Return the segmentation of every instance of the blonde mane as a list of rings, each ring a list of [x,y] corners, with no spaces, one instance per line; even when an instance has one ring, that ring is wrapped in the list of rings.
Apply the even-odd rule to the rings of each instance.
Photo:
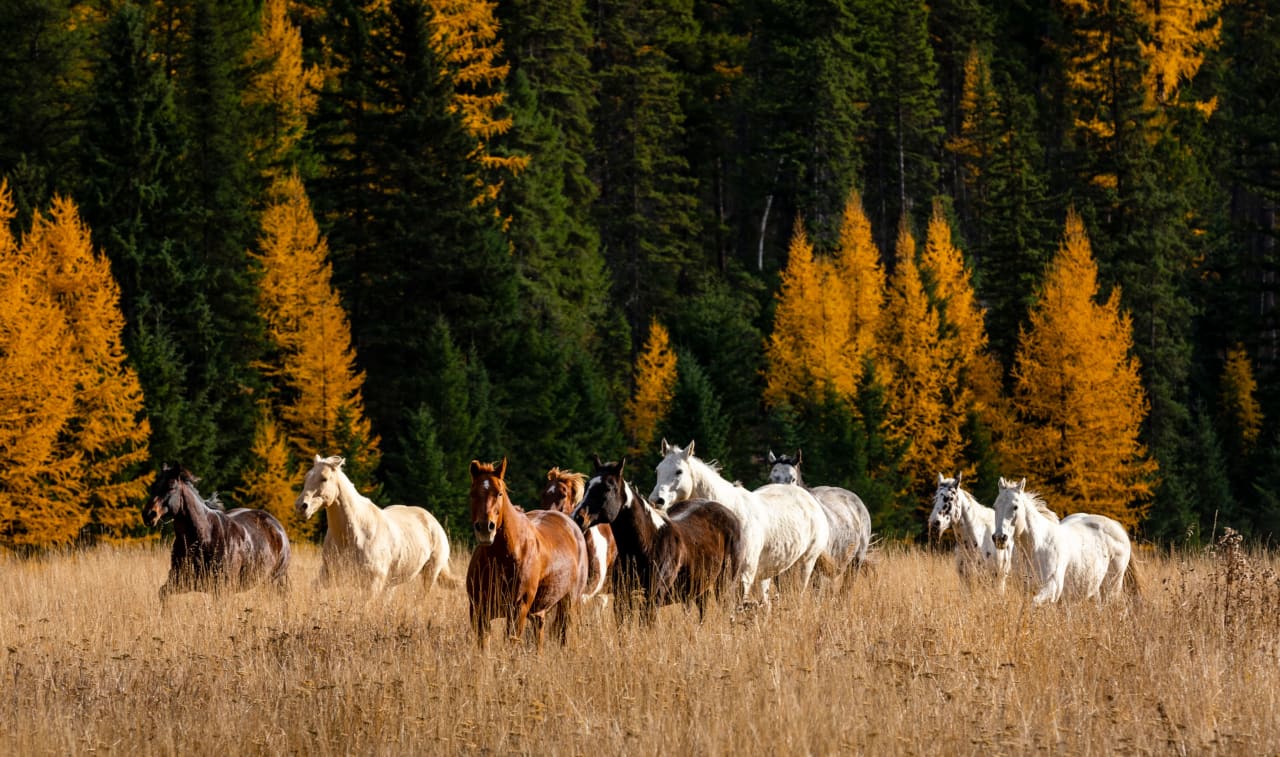
[[[547,472],[547,480],[550,481],[564,483],[569,486],[571,495],[571,501],[578,502],[582,500],[584,492],[586,479],[586,475],[582,473],[568,470],[563,470],[558,467],[554,467]]]
[[[1024,491],[1020,493],[1045,517],[1056,523],[1060,522],[1060,518],[1058,514],[1050,508],[1040,494],[1034,491]]]

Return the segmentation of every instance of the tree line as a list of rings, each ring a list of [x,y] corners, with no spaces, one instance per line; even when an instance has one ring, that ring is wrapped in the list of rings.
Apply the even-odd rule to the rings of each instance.
[[[1277,30],[1269,4],[1065,0],[1034,8],[1002,2],[559,0],[184,1],[163,3],[0,0],[0,253],[4,258],[0,361],[10,409],[0,424],[0,543],[20,548],[140,535],[133,508],[159,462],[182,462],[235,505],[266,507],[284,516],[295,536],[315,535],[289,515],[301,472],[315,454],[344,454],[351,478],[377,501],[422,504],[461,530],[469,460],[510,457],[515,499],[530,504],[548,467],[586,468],[593,453],[653,464],[660,439],[691,440],[749,486],[764,480],[763,452],[803,447],[808,479],[858,490],[884,534],[917,537],[937,473],[963,473],[988,500],[1000,475],[1025,476],[1059,509],[1107,512],[1154,541],[1200,540],[1225,523],[1262,539],[1277,529],[1275,240]]]

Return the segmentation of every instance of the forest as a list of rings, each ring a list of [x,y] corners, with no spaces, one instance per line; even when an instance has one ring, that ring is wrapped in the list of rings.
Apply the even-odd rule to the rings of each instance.
[[[183,464],[230,505],[268,508],[299,538],[315,538],[324,525],[293,515],[298,488],[315,455],[343,455],[346,471],[375,502],[423,505],[463,537],[469,461],[508,458],[513,499],[530,507],[549,467],[589,470],[591,458],[625,459],[646,492],[662,440],[687,444],[751,488],[766,481],[766,454],[802,451],[806,481],[858,491],[884,539],[921,539],[938,476],[961,473],[981,501],[991,502],[999,477],[1024,478],[1060,513],[1086,510],[1115,516],[1142,542],[1208,544],[1226,525],[1263,544],[1280,528],[1276,211],[1280,193],[1280,10],[1268,0],[1056,0],[1047,4],[989,0],[333,0],[0,0],[0,546],[17,550],[147,537],[137,510],[160,464]]]

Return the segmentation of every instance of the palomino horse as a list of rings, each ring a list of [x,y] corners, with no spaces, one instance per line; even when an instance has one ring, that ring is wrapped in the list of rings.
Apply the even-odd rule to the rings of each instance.
[[[962,474],[958,473],[954,478],[946,478],[939,472],[933,507],[927,524],[930,535],[941,535],[952,525],[956,536],[955,558],[957,570],[963,579],[968,580],[976,568],[995,576],[999,590],[1004,590],[1012,564],[1014,545],[1010,543],[1003,548],[996,548],[993,538],[995,527],[995,510],[983,505],[961,487]]]
[[[554,608],[553,629],[562,645],[567,644],[567,630],[571,615],[581,601],[588,574],[586,545],[579,527],[564,513],[552,510],[522,511],[511,503],[504,478],[508,463],[505,457],[497,466],[473,460],[469,466],[472,480],[469,497],[473,528],[478,544],[471,558],[466,577],[471,619],[480,647],[485,646],[491,619],[506,616],[509,635],[513,640],[523,638],[526,621],[532,619],[538,649],[542,647],[546,614]]]
[[[871,520],[868,510],[858,495],[847,489],[831,486],[808,487],[801,474],[802,453],[798,449],[794,457],[768,452],[768,461],[771,466],[769,479],[771,484],[791,484],[805,488],[817,499],[827,518],[830,529],[830,537],[825,553],[826,559],[818,563],[819,568],[834,580],[843,578],[851,566],[856,570],[865,564],[871,544]]]
[[[678,502],[691,498],[708,499],[721,503],[742,521],[742,569],[740,577],[744,600],[756,599],[767,607],[769,603],[769,584],[772,579],[787,571],[795,570],[802,590],[807,586],[815,566],[827,547],[830,536],[830,528],[821,506],[812,494],[798,486],[771,484],[752,491],[722,477],[717,467],[696,457],[692,440],[686,449],[670,444],[664,438],[662,445],[663,460],[657,466],[657,483],[649,498],[658,506],[667,508]]]
[[[149,499],[143,510],[143,520],[150,527],[157,527],[162,520],[173,519],[175,533],[168,579],[159,592],[162,605],[170,594],[186,591],[242,590],[269,580],[282,592],[287,586],[287,573],[291,552],[289,540],[281,522],[264,510],[239,508],[226,512],[215,494],[205,501],[194,487],[198,479],[182,467],[164,465],[151,487]]]
[[[430,591],[438,578],[450,583],[455,581],[448,571],[451,544],[437,519],[425,509],[416,506],[394,505],[382,508],[360,493],[342,470],[345,459],[339,456],[324,458],[317,455],[295,503],[296,514],[305,519],[312,517],[322,506],[326,509],[327,527],[322,549],[322,564],[319,581],[322,586],[336,579],[351,579],[374,594],[422,576],[425,591]]]
[[[617,550],[611,527],[608,523],[601,523],[584,530],[588,559],[588,572],[586,588],[583,595],[583,600],[598,596],[605,600],[604,592],[610,569],[617,557]],[[547,474],[548,483],[541,495],[540,509],[556,510],[571,516],[576,505],[582,500],[586,478],[584,474],[553,467]]]
[[[621,624],[627,611],[633,588],[644,593],[639,616],[644,623],[651,623],[658,607],[678,602],[697,604],[701,620],[708,600],[730,586],[739,574],[741,525],[739,519],[720,503],[702,499],[685,500],[664,511],[653,506],[623,478],[625,460],[615,463],[601,463],[597,457],[595,470],[574,516],[581,526],[588,529],[604,522],[612,526],[619,554],[611,579],[616,617]]]
[[[1016,483],[1001,478],[995,506],[995,526],[993,541],[997,547],[1003,547],[1012,539],[1019,551],[1030,559],[1033,581],[1040,587],[1033,599],[1033,603],[1056,602],[1062,597],[1108,599],[1118,594],[1122,587],[1132,595],[1140,594],[1141,589],[1132,556],[1131,542],[1124,528],[1117,521],[1101,515],[1078,513],[1061,520],[1038,495],[1025,489],[1026,478]]]

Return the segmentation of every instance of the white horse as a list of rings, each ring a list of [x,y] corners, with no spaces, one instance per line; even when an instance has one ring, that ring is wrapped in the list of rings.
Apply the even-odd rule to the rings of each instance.
[[[1131,542],[1123,526],[1115,520],[1101,515],[1078,513],[1061,520],[1038,495],[1025,489],[1026,478],[1014,483],[1001,477],[995,507],[995,526],[993,541],[997,547],[1003,547],[1012,539],[1021,553],[1029,558],[1033,581],[1040,587],[1033,599],[1033,603],[1056,602],[1062,597],[1107,600],[1117,595],[1122,588],[1132,595],[1140,594],[1141,588],[1132,555]]]
[[[828,546],[830,529],[821,506],[813,495],[803,488],[789,485],[767,485],[753,492],[722,477],[717,467],[694,456],[694,441],[685,449],[670,444],[664,438],[662,445],[663,460],[656,466],[657,482],[649,499],[663,509],[686,499],[701,498],[720,502],[740,519],[742,526],[742,570],[740,577],[744,600],[755,599],[768,607],[770,581],[785,572],[795,570],[802,590],[807,587],[815,566]]]
[[[806,489],[817,499],[828,521],[830,534],[824,560],[819,562],[819,568],[833,579],[842,578],[851,566],[855,570],[862,567],[867,560],[872,538],[870,515],[864,503],[854,492],[840,487],[828,486],[808,487],[801,476],[802,453],[799,449],[793,457],[784,454],[776,457],[770,449],[767,460],[771,467],[769,478],[771,484],[796,485]]]
[[[930,534],[941,536],[949,527],[954,526],[956,537],[955,557],[957,570],[963,579],[969,579],[975,568],[981,568],[995,576],[999,590],[1003,592],[1012,566],[1014,545],[1010,543],[1003,548],[997,548],[993,538],[995,527],[995,509],[983,505],[961,487],[962,473],[953,478],[946,478],[939,472],[933,507],[928,522]]]
[[[439,578],[452,584],[457,582],[448,571],[450,543],[441,525],[431,513],[420,507],[397,505],[381,508],[360,493],[341,469],[345,459],[339,456],[323,458],[316,454],[314,465],[306,476],[302,490],[294,504],[299,517],[308,519],[323,506],[326,510],[327,528],[323,544],[319,583],[325,584],[340,576],[349,576],[375,593],[422,576],[428,592]]]

